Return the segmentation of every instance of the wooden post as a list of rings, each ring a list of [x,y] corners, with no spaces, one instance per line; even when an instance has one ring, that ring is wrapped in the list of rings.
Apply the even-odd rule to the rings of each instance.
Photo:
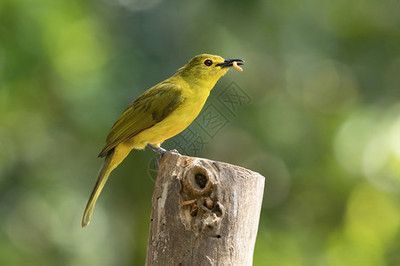
[[[168,152],[161,158],[152,201],[152,208],[150,232],[146,265],[165,265],[169,266],[180,265],[184,266],[201,265],[252,265],[252,260],[262,201],[264,186],[264,176],[241,167],[205,159],[189,157]]]

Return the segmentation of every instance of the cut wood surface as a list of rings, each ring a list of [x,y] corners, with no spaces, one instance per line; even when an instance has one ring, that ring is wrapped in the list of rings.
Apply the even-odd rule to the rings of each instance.
[[[204,159],[185,156],[175,153],[168,152],[160,159],[159,168],[152,200],[152,208],[148,249],[146,265],[252,265],[252,260],[257,232],[263,195],[265,178],[257,173],[238,166]]]

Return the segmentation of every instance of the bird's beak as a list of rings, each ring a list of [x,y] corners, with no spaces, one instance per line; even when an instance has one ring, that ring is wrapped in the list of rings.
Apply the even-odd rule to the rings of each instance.
[[[216,66],[220,66],[222,68],[226,67],[230,67],[233,66],[233,62],[237,62],[237,65],[242,65],[244,64],[244,60],[240,59],[225,59],[224,62],[216,64]]]

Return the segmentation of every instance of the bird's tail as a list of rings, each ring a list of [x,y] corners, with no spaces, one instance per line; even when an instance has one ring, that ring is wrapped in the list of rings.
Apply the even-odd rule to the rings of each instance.
[[[96,202],[101,192],[107,181],[110,174],[114,168],[112,163],[113,159],[114,151],[110,152],[105,159],[104,163],[99,173],[97,181],[94,187],[86,206],[81,223],[82,227],[84,227],[90,223],[94,210]]]

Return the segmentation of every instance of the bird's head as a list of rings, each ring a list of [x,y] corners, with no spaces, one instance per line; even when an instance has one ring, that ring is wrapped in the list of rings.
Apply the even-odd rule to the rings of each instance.
[[[201,83],[206,82],[215,84],[220,78],[228,72],[228,71],[234,64],[239,65],[243,65],[244,61],[240,59],[225,59],[220,56],[216,55],[206,54],[202,54],[196,56],[190,60],[187,64],[180,68],[177,74],[181,75],[187,80],[191,82]]]

